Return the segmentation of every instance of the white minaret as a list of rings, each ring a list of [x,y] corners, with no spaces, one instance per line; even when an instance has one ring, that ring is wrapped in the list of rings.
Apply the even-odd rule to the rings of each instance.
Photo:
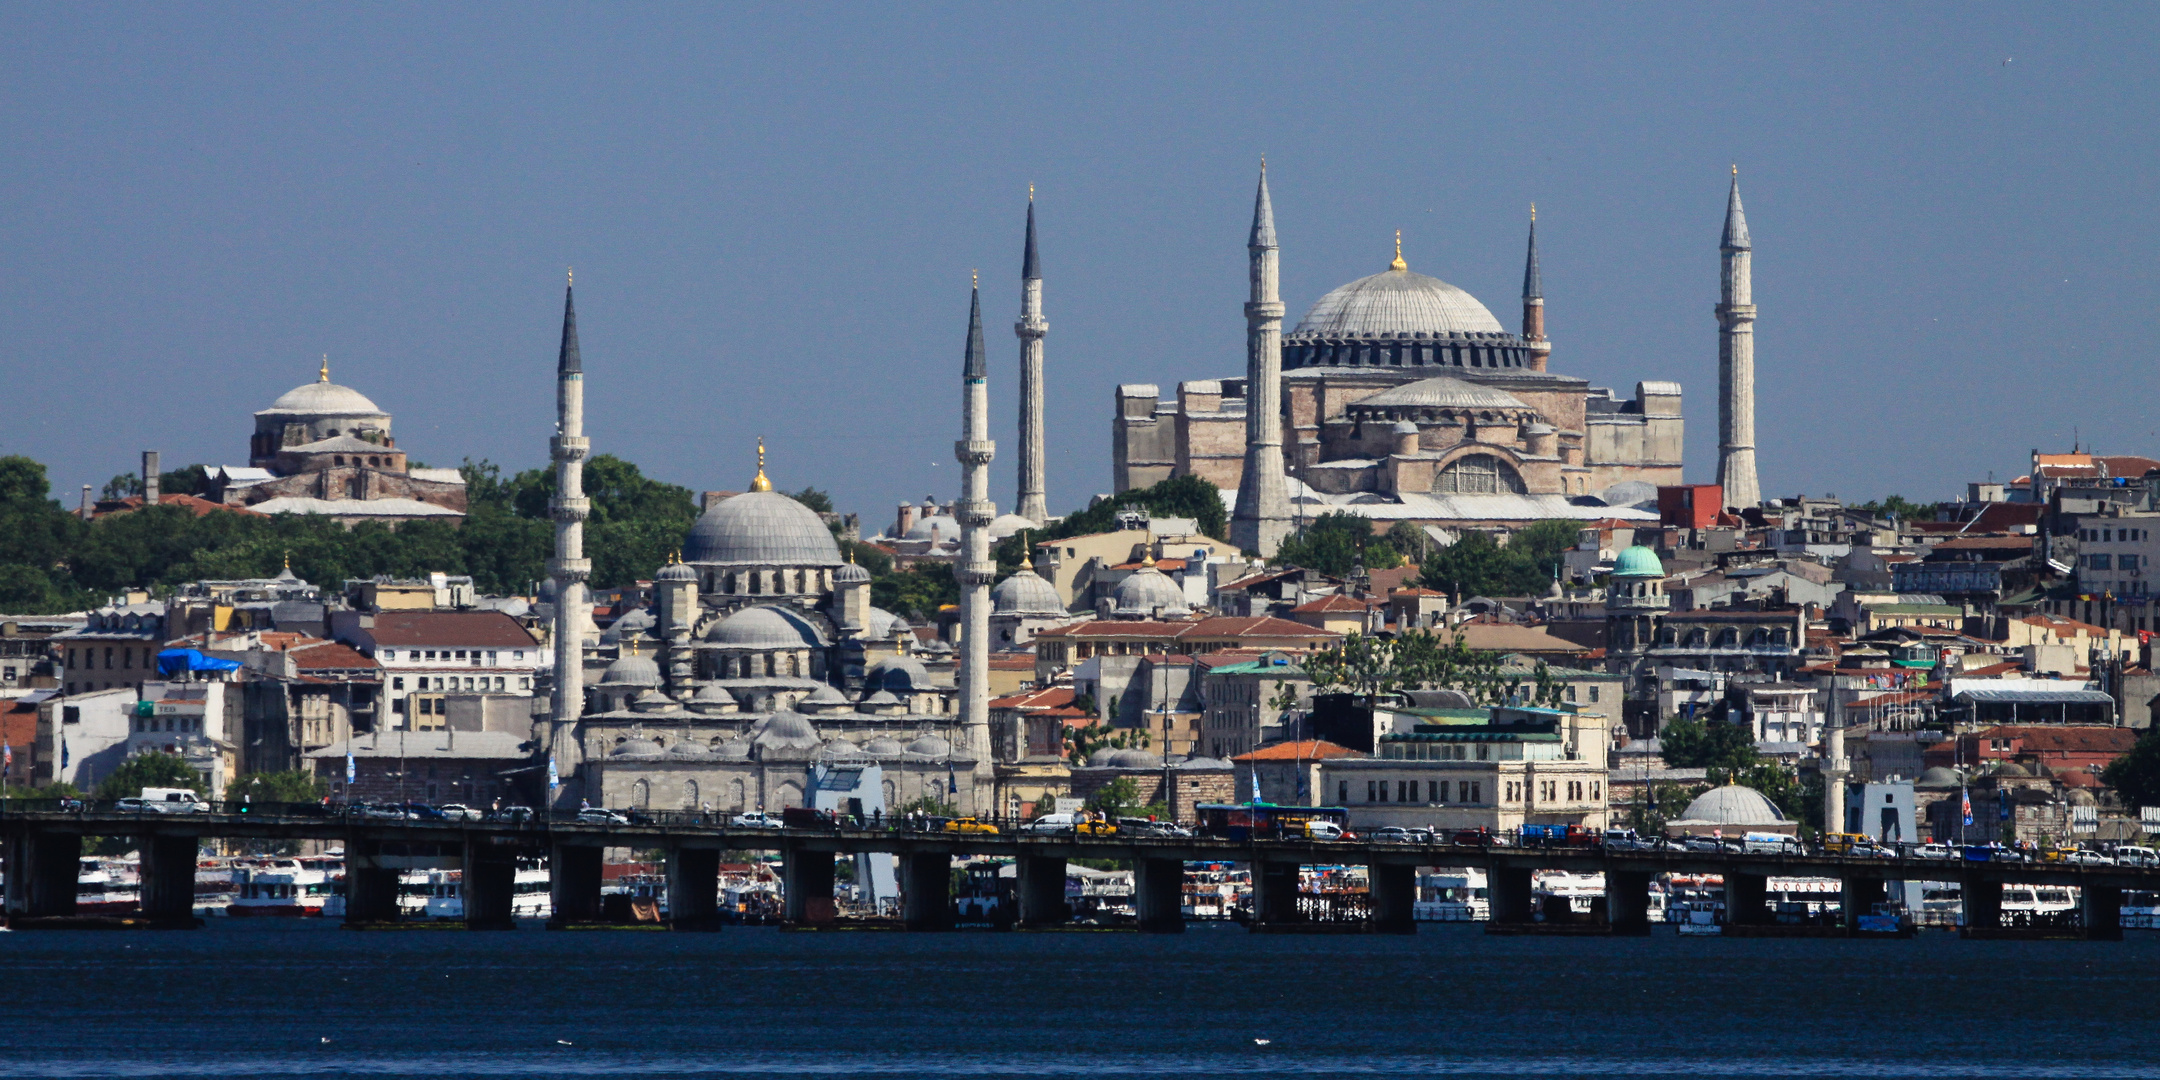
[[[963,371],[963,438],[954,444],[956,457],[963,467],[962,494],[954,510],[961,527],[962,563],[955,575],[961,590],[962,629],[960,687],[960,715],[965,752],[975,760],[978,774],[991,768],[989,701],[990,587],[995,576],[995,564],[991,561],[988,528],[996,513],[988,497],[988,467],[995,455],[995,444],[988,437],[986,362],[981,320],[979,282],[972,288],[970,320]],[[978,805],[970,810],[985,813],[989,808]]]
[[[1761,500],[1755,456],[1753,325],[1756,315],[1751,286],[1751,240],[1737,185],[1737,168],[1735,164],[1722,243],[1722,299],[1715,309],[1720,328],[1720,456],[1718,476],[1726,506],[1744,508],[1757,506]]]
[[[1037,253],[1033,189],[1030,185],[1022,275],[1023,286],[1021,316],[1014,329],[1021,343],[1020,420],[1019,429],[1022,455],[1019,464],[1017,514],[1039,525],[1046,522],[1044,412],[1043,357],[1047,323],[1042,314],[1042,282]]]
[[[548,750],[553,764],[574,768],[575,727],[583,708],[583,629],[590,621],[586,583],[591,563],[583,556],[582,531],[590,506],[582,490],[582,464],[590,449],[582,430],[583,395],[582,370],[576,326],[572,284],[566,283],[565,311],[558,365],[558,428],[550,448],[557,475],[557,495],[550,504],[556,530],[555,557],[549,561],[549,575],[556,587],[553,634],[555,692]]]
[[[1250,263],[1250,301],[1244,306],[1248,325],[1247,416],[1246,455],[1231,527],[1231,541],[1243,549],[1271,557],[1291,527],[1282,445],[1281,410],[1281,324],[1285,308],[1279,298],[1278,248],[1263,160],[1248,248]]]

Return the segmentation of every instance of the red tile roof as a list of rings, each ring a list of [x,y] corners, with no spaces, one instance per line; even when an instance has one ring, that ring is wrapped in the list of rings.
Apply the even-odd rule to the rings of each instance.
[[[1984,739],[2014,739],[2020,741],[2020,753],[2051,753],[2126,754],[2134,747],[2139,733],[2134,729],[2106,726],[2082,726],[2001,725],[1977,733],[1970,737]]]
[[[1339,594],[1334,594],[1310,601],[1293,609],[1293,614],[1305,614],[1337,612],[1363,614],[1381,602],[1361,600]]]
[[[361,630],[380,645],[397,647],[430,646],[517,648],[535,648],[539,642],[510,615],[495,611],[453,612],[390,612],[375,613],[373,628]]]
[[[225,512],[257,517],[267,517],[271,515],[243,507],[232,506],[184,494],[161,494],[159,506],[176,506],[189,511],[199,518],[217,512]],[[130,512],[141,509],[143,505],[143,496],[128,496],[118,500],[103,500],[96,504],[93,516]]]
[[[1142,638],[1187,641],[1206,641],[1224,639],[1310,641],[1322,641],[1341,637],[1339,633],[1288,620],[1270,617],[1217,616],[1188,622],[1169,622],[1146,620],[1095,620],[1041,631],[1036,638],[1106,640]]]
[[[1318,760],[1351,756],[1366,756],[1355,750],[1322,740],[1303,740],[1276,744],[1233,757],[1233,762],[1287,761]]]

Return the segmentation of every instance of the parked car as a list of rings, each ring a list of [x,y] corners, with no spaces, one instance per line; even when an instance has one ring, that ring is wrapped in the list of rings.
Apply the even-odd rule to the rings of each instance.
[[[192,789],[158,788],[143,788],[137,801],[139,810],[145,812],[171,814],[187,814],[208,812],[211,808]]]
[[[1722,844],[1717,838],[1702,836],[1691,836],[1682,841],[1683,850],[1696,853],[1720,853],[1724,850]]]
[[[1080,835],[1103,836],[1116,835],[1120,830],[1120,824],[1098,818],[1084,818],[1074,823],[1072,831]]]
[[[2151,848],[2129,845],[2125,845],[2115,848],[2114,856],[2118,865],[2146,867],[2160,866],[2160,853]]]
[[[410,816],[404,807],[393,804],[376,804],[364,803],[352,803],[347,809],[348,816],[379,820],[407,820]]]
[[[942,831],[947,833],[966,834],[997,835],[1000,831],[996,825],[973,817],[961,817],[947,821],[944,825]]]
[[[1307,839],[1319,841],[1337,841],[1349,838],[1350,834],[1340,826],[1328,821],[1312,820],[1305,822],[1305,834]]]
[[[2076,850],[2065,853],[2062,862],[2071,865],[2096,866],[2117,866],[2117,860],[2099,851],[2085,850]]]
[[[1375,830],[1370,836],[1371,841],[1377,843],[1399,843],[1403,844],[1426,843],[1429,832],[1396,826],[1388,826]]]
[[[402,806],[408,819],[438,821],[447,819],[445,813],[440,809],[420,803],[409,803]]]
[[[579,810],[577,817],[578,823],[597,824],[630,824],[630,819],[620,812],[598,807],[587,807]]]
[[[1070,813],[1052,813],[1037,818],[1018,827],[1017,832],[1029,834],[1063,834],[1076,832],[1077,815]]]
[[[451,803],[437,808],[438,813],[443,819],[455,821],[477,821],[482,820],[482,812],[477,809],[460,804]]]
[[[780,829],[784,827],[781,818],[763,811],[751,811],[735,815],[729,820],[732,828]]]
[[[488,811],[483,819],[488,821],[522,823],[533,820],[535,813],[532,808],[521,806],[510,806]]]
[[[1913,848],[1912,857],[1919,859],[1936,860],[1950,860],[1958,857],[1950,846],[1940,843],[1926,843]]]

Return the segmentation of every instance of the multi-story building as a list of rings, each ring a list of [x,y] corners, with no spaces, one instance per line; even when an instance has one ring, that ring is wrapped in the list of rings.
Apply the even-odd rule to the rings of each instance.
[[[1197,658],[1202,666],[1200,699],[1202,710],[1196,751],[1215,758],[1236,758],[1288,737],[1282,723],[1286,714],[1310,708],[1312,684],[1298,663],[1298,654],[1270,649],[1257,653],[1218,653]],[[1278,701],[1287,687],[1297,699],[1286,708]]]
[[[444,696],[450,693],[488,693],[531,697],[537,676],[551,666],[550,654],[516,619],[498,611],[389,611],[381,612],[340,612],[333,614],[333,635],[380,665],[387,728],[423,730],[446,727]]]
[[[81,626],[85,620],[79,616],[37,617],[30,616],[0,616],[0,698],[16,696],[35,689],[53,688],[57,685],[58,665],[54,663],[54,647],[52,639],[64,631]]]
[[[66,694],[121,688],[137,691],[145,681],[159,678],[157,656],[167,639],[165,603],[127,598],[128,602],[116,603],[93,612],[82,626],[63,631],[49,639],[61,660],[57,681]]]
[[[1361,830],[1390,826],[1509,831],[1527,824],[1567,824],[1601,831],[1607,824],[1609,726],[1604,713],[1559,709],[1504,707],[1481,717],[1433,716],[1410,731],[1383,734],[1372,758],[1337,757],[1323,761],[1320,772],[1322,800],[1349,808],[1351,827]]]

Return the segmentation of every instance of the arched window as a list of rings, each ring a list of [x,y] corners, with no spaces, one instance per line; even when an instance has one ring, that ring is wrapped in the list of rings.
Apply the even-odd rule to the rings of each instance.
[[[693,811],[700,809],[699,794],[699,786],[696,780],[685,780],[683,790],[682,810]]]
[[[758,572],[752,572],[748,575],[748,592],[753,595],[761,594],[762,590],[762,574]]]
[[[1749,648],[1761,648],[1769,643],[1770,635],[1766,629],[1758,627],[1750,635],[1748,642]]]
[[[764,658],[764,674],[769,677],[777,675],[777,668],[775,655],[767,653]]]
[[[1707,636],[1705,631],[1699,627],[1690,631],[1686,640],[1686,647],[1693,649],[1704,648],[1707,644]]]
[[[645,779],[638,779],[632,787],[632,804],[635,808],[642,809],[650,808],[650,782]]]
[[[733,593],[737,591],[737,578],[735,574],[731,572],[725,576],[722,591],[728,593]]]
[[[1735,629],[1729,627],[1720,631],[1716,639],[1716,648],[1723,649],[1738,648],[1738,635]]]
[[[801,658],[799,654],[790,654],[788,661],[788,669],[787,674],[792,677],[797,677],[801,676]]]
[[[746,801],[746,787],[743,779],[738,778],[730,781],[729,786],[730,804],[729,809],[739,812],[748,808]]]
[[[1526,494],[1527,489],[1519,474],[1511,465],[1492,455],[1473,454],[1458,459],[1444,467],[1435,478],[1432,490],[1436,493],[1473,493],[1482,494],[1507,493]]]

